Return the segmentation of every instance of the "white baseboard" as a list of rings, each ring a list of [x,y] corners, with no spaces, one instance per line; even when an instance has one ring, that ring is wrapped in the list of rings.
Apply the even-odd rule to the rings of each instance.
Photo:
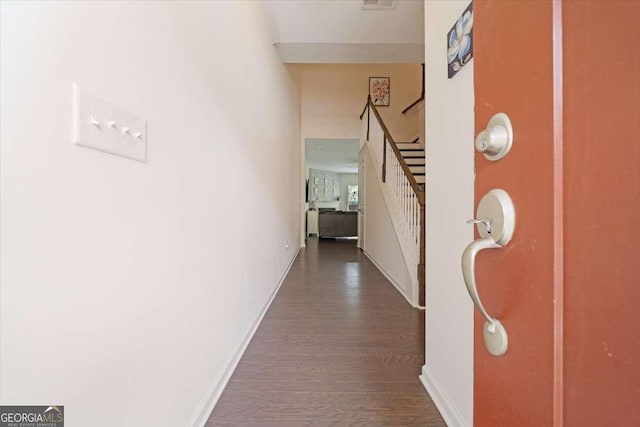
[[[442,390],[441,386],[437,383],[429,373],[426,364],[422,368],[422,373],[419,377],[422,383],[441,414],[448,427],[472,427],[451,401],[446,392]]]
[[[267,302],[253,324],[252,324],[240,345],[228,364],[226,369],[221,379],[210,386],[207,392],[195,410],[188,423],[188,427],[204,427],[214,408],[243,355],[247,347],[261,323],[265,315],[289,272],[301,249],[300,246],[282,275],[278,283]]]
[[[378,264],[372,256],[365,250],[362,250],[367,257],[378,269],[387,279],[390,283],[391,282],[394,286],[407,301],[412,307],[417,308],[425,308],[420,306],[413,303],[411,299],[405,292],[398,283],[382,266]]]

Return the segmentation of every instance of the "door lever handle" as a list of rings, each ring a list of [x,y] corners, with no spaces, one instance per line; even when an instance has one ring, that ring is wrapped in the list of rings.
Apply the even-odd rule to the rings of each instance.
[[[510,197],[504,190],[494,189],[487,193],[481,200],[478,206],[476,217],[481,219],[473,219],[466,222],[476,224],[481,238],[474,241],[467,246],[463,252],[461,262],[463,277],[466,288],[475,306],[486,320],[483,329],[484,342],[489,352],[495,356],[500,356],[506,353],[508,346],[508,338],[507,333],[502,323],[487,312],[482,303],[476,286],[475,269],[475,260],[478,253],[483,250],[501,248],[509,242],[513,234],[515,223],[515,210]]]
[[[495,356],[500,356],[506,353],[508,346],[508,337],[505,329],[499,320],[489,315],[482,303],[477,289],[475,275],[475,259],[477,254],[482,250],[502,247],[491,237],[488,237],[475,240],[465,248],[462,257],[462,269],[464,282],[467,290],[475,306],[486,320],[484,325],[483,332],[486,347],[491,354]]]
[[[490,316],[484,307],[480,299],[477,289],[475,277],[475,260],[476,256],[481,250],[495,248],[500,248],[501,246],[490,237],[475,240],[465,248],[462,257],[462,269],[464,281],[468,292],[473,302],[476,307],[486,320],[487,322],[492,323],[498,320]]]

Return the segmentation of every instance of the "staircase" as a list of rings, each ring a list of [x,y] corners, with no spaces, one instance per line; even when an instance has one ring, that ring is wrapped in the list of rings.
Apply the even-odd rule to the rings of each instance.
[[[425,178],[425,144],[417,142],[400,143],[396,143],[398,148],[416,181],[424,192]]]
[[[415,290],[414,304],[425,306],[425,196],[425,142],[395,142],[379,113],[369,96],[365,107],[360,117],[363,123],[362,138],[375,164],[374,169],[379,176],[386,202],[408,271]]]

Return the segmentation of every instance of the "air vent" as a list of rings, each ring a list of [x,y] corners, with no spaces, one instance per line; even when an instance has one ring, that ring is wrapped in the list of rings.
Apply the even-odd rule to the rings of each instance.
[[[397,0],[362,0],[361,5],[361,9],[366,10],[381,10],[392,9],[396,7]]]

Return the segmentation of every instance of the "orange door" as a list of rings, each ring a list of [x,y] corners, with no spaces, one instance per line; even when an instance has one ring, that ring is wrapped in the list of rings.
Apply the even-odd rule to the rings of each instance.
[[[492,115],[502,112],[509,116],[514,130],[514,142],[510,153],[503,159],[493,162],[476,152],[475,203],[490,189],[501,188],[508,192],[515,206],[516,222],[513,238],[504,248],[485,250],[477,255],[476,272],[478,290],[487,311],[502,322],[508,334],[509,344],[507,354],[499,357],[491,356],[485,349],[482,332],[483,319],[476,311],[475,324],[474,374],[474,425],[479,426],[551,426],[553,422],[554,396],[554,285],[558,286],[556,274],[559,251],[553,232],[561,225],[556,214],[560,208],[554,199],[561,171],[561,162],[556,150],[558,143],[554,129],[554,78],[553,43],[554,5],[550,2],[488,0],[474,2],[474,50],[475,122],[476,134],[484,129]]]
[[[564,183],[565,202],[564,259],[564,418],[566,427],[599,426],[640,426],[640,45],[640,1],[597,1],[581,2],[567,1],[563,3]]]
[[[474,5],[474,48],[476,132],[483,130],[492,115],[502,111],[511,117],[515,138],[510,154],[493,163],[476,153],[475,203],[491,188],[502,188],[510,194],[516,209],[515,236],[505,248],[482,251],[477,257],[476,276],[480,296],[488,312],[500,320],[510,336],[507,354],[494,358],[484,348],[482,332],[483,318],[476,313],[474,363],[474,425],[479,426],[640,426],[640,419],[640,208],[640,1],[527,1],[475,0]]]

